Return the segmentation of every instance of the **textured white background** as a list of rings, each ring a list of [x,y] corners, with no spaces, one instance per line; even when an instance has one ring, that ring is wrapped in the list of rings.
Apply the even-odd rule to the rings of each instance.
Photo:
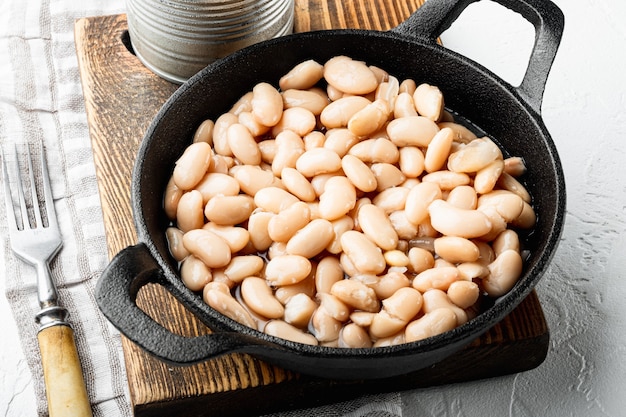
[[[402,395],[405,416],[626,416],[626,327],[623,319],[626,315],[626,152],[626,3],[621,0],[554,0],[566,16],[566,28],[560,49],[546,88],[543,106],[543,118],[559,150],[567,181],[568,203],[565,231],[551,268],[537,289],[551,330],[551,344],[547,359],[539,368],[520,374],[483,381],[420,390]],[[514,85],[521,80],[533,39],[532,27],[516,15],[488,2],[483,1],[470,7],[443,37],[444,45],[480,62]],[[32,384],[9,307],[4,297],[0,297],[0,353],[0,416],[35,416],[36,410]],[[4,294],[4,280],[0,280],[0,289]]]

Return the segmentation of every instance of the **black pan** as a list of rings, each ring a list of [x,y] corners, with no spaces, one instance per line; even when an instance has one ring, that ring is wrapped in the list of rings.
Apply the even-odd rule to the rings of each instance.
[[[242,50],[207,67],[188,81],[167,101],[149,127],[138,153],[132,179],[132,204],[139,243],[120,252],[107,267],[97,285],[97,300],[106,317],[128,338],[158,358],[174,364],[190,364],[232,352],[245,352],[288,369],[321,377],[357,379],[390,377],[427,367],[458,351],[507,315],[528,295],[544,273],[556,249],[563,226],[566,199],[563,173],[557,152],[540,115],[544,87],[562,35],[564,20],[560,10],[548,0],[495,0],[521,15],[535,26],[536,37],[527,72],[520,86],[513,87],[480,65],[437,44],[436,39],[473,0],[430,0],[405,22],[390,31],[334,30],[296,34],[264,42]],[[266,81],[277,85],[278,79],[296,64],[309,58],[322,62],[336,55],[346,55],[383,68],[400,79],[408,78],[438,86],[445,95],[447,108],[486,132],[509,154],[523,157],[529,168],[523,180],[533,197],[538,219],[536,227],[525,243],[530,253],[523,275],[515,287],[474,319],[452,331],[422,341],[389,347],[369,349],[346,349],[303,345],[269,336],[235,322],[212,309],[183,285],[176,271],[176,264],[169,254],[164,234],[167,223],[162,207],[162,195],[176,160],[190,142],[196,127],[207,118],[215,118],[258,82]],[[138,290],[148,282],[162,285],[215,333],[206,336],[185,338],[166,330],[138,308],[135,301]]]

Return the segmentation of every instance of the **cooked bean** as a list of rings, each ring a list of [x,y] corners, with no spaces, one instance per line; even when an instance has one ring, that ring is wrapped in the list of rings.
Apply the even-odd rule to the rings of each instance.
[[[327,61],[324,66],[323,76],[330,85],[345,93],[358,95],[370,93],[375,90],[378,85],[378,81],[374,73],[366,64],[361,61],[357,61],[345,56],[338,56]]]
[[[183,245],[182,238],[185,233],[176,227],[168,227],[166,230],[166,236],[168,244],[168,248],[172,256],[179,262],[189,255],[189,251]]]
[[[269,237],[268,228],[269,220],[274,216],[274,213],[255,210],[248,219],[248,230],[251,244],[259,251],[264,252],[269,248],[273,240]]]
[[[410,320],[414,318],[421,309],[422,303],[422,295],[417,290],[408,287],[398,289],[393,295],[382,302],[383,306],[381,311],[374,316],[370,328],[370,334],[375,338],[388,337],[398,332],[404,328]]]
[[[519,217],[522,212],[524,206],[524,202],[520,196],[512,192],[501,190],[497,190],[486,194],[481,195],[478,201],[478,209],[482,209],[487,206],[494,207],[498,214],[508,223],[513,221]]]
[[[302,256],[306,258],[312,258],[320,253],[330,244],[334,237],[334,232],[332,224],[328,220],[322,219],[314,219],[295,233],[288,241],[286,249],[289,254]]]
[[[384,256],[378,247],[362,233],[350,230],[341,235],[341,245],[343,252],[357,269],[363,273],[379,274],[384,270],[386,265]]]
[[[499,148],[487,137],[474,139],[466,145],[462,146],[458,151],[452,153],[448,160],[448,169],[455,172],[463,172],[467,173],[476,172],[482,169],[497,159],[502,159],[502,154]]]
[[[199,229],[204,225],[203,202],[201,193],[196,190],[192,190],[184,193],[181,197],[177,206],[177,213],[176,215],[178,228],[185,232],[195,229]]]
[[[204,210],[204,214],[208,220],[221,225],[234,225],[239,224],[248,219],[255,208],[255,204],[253,198],[247,195],[225,196],[218,195],[212,198],[206,205]]]
[[[258,137],[264,135],[270,131],[270,128],[258,122],[254,116],[251,111],[242,111],[238,116],[238,124],[245,126],[246,128],[253,137]],[[230,147],[230,141],[229,144]]]
[[[282,95],[284,108],[287,109],[296,107],[300,107],[308,110],[316,116],[319,116],[324,108],[329,104],[329,99],[325,92],[318,88],[307,89],[309,90],[290,89],[283,91]]]
[[[378,246],[384,250],[390,251],[396,248],[398,244],[398,236],[393,227],[388,217],[382,209],[372,204],[367,204],[362,206],[358,213],[358,218],[359,224],[364,234]]]
[[[405,267],[409,265],[409,259],[407,255],[404,251],[399,250],[389,250],[383,254],[386,262],[388,266],[395,267]]]
[[[299,63],[286,74],[280,78],[279,83],[280,88],[284,91],[285,90],[296,88],[297,89],[306,89],[312,87],[320,81],[324,74],[324,66],[313,60],[309,60]]]
[[[329,293],[317,292],[317,297],[320,307],[326,311],[329,315],[340,322],[344,322],[348,320],[351,310],[346,304],[335,296]]]
[[[438,87],[430,85],[426,83],[423,83],[418,86],[413,94],[413,98],[417,111],[420,115],[428,118],[431,120],[436,122],[440,120],[442,116],[444,108],[444,100],[442,92],[440,91]]]
[[[252,165],[237,165],[230,169],[231,174],[230,178],[235,180],[239,189],[248,195],[254,197],[259,190],[269,187],[279,187],[280,184],[271,171],[264,170],[258,166]],[[229,195],[236,195],[229,192],[225,193],[218,193],[216,194]]]
[[[373,289],[379,299],[382,300],[388,298],[398,290],[399,288],[410,287],[411,283],[408,277],[403,272],[390,268],[387,273],[380,276],[377,276],[369,274],[361,274],[353,276],[352,279],[358,280]]]
[[[425,157],[423,152],[418,147],[402,147],[399,151],[399,166],[402,173],[408,178],[416,178],[422,174],[425,168]]]
[[[380,192],[380,191],[397,186],[403,183],[406,178],[399,168],[392,164],[388,163],[373,163],[370,168],[376,179],[377,186],[376,190]]]
[[[282,189],[277,187],[267,187],[258,191],[254,197],[254,204],[258,207],[277,214],[286,208],[300,201],[297,197]]]
[[[363,109],[372,102],[363,96],[347,96],[331,102],[322,111],[320,115],[320,120],[325,127],[330,128],[334,128],[347,127],[350,119],[358,112]]]
[[[250,231],[243,227],[224,225],[219,225],[210,221],[206,223],[202,228],[211,232],[222,238],[230,248],[231,252],[235,253],[240,251],[246,247],[250,241]]]
[[[354,114],[349,120],[347,124],[348,129],[355,135],[361,137],[366,136],[375,132],[382,128],[388,120],[391,110],[387,101],[381,99],[377,99]]]
[[[257,144],[249,129],[239,123],[234,123],[227,128],[227,140],[232,153],[236,158],[244,164],[253,165],[259,165],[261,161],[261,154]]]
[[[360,326],[355,323],[348,323],[341,329],[339,337],[339,347],[352,348],[368,348],[372,346],[372,342],[370,337],[366,331]]]
[[[346,128],[335,128],[327,131],[323,145],[324,147],[333,151],[342,159],[350,150],[350,149],[361,141],[356,135]]]
[[[437,133],[441,129],[431,120],[422,116],[411,116],[392,120],[387,126],[386,130],[390,140],[398,147],[410,146],[427,147]]]
[[[498,255],[493,262],[488,265],[489,274],[482,282],[483,287],[488,294],[492,297],[498,297],[505,294],[511,290],[521,275],[523,266],[523,261],[518,251],[508,249]]]
[[[463,309],[467,309],[476,303],[480,294],[480,290],[477,284],[471,281],[456,281],[451,284],[447,291],[447,295],[454,304]]]
[[[307,327],[313,314],[318,307],[317,303],[304,293],[297,293],[286,302],[284,309],[284,321],[298,328],[303,329]]]
[[[440,257],[452,263],[472,262],[477,260],[480,254],[478,247],[472,242],[466,238],[454,236],[443,236],[435,239],[434,244],[435,253]]]
[[[409,264],[409,268],[413,273],[418,274],[431,268],[434,266],[434,258],[433,253],[423,248],[417,247],[411,247],[408,252]]]
[[[434,172],[430,173],[422,177],[422,182],[429,182],[436,183],[442,191],[448,191],[460,186],[466,185],[470,184],[471,180],[467,174],[444,170]]]
[[[232,153],[228,144],[227,131],[229,126],[239,122],[238,116],[231,113],[224,113],[215,120],[213,135],[213,146],[215,153],[224,156],[231,156]]]
[[[312,178],[311,177],[322,174],[335,172],[341,168],[341,158],[332,150],[325,148],[314,148],[303,153],[296,161],[296,169],[306,177]]]
[[[485,194],[492,191],[497,183],[498,180],[503,171],[504,165],[504,161],[500,159],[495,160],[477,172],[474,178],[474,187],[479,194]]]
[[[311,273],[312,267],[311,262],[306,258],[302,256],[286,254],[287,255],[278,256],[272,259],[266,264],[265,277],[273,286],[278,286],[294,284],[306,278]]]
[[[448,127],[452,129],[454,133],[454,141],[458,143],[468,143],[477,138],[477,136],[470,130],[466,127],[458,123],[452,122],[443,121],[438,123],[439,128],[442,129]]]
[[[294,297],[299,294],[304,294],[310,298],[314,297],[316,293],[314,273],[312,268],[312,272],[302,280],[294,284],[284,285],[275,289],[275,296],[284,306]]]
[[[189,252],[199,258],[210,268],[219,268],[227,265],[231,259],[231,252],[229,246],[222,238],[207,230],[201,229],[195,229],[188,232],[183,235],[183,243]]]
[[[470,281],[476,279],[481,279],[487,276],[489,272],[486,266],[479,262],[465,262],[457,265],[457,270],[458,268],[461,280]]]
[[[316,125],[316,117],[311,111],[302,107],[293,107],[284,110],[281,120],[272,128],[272,135],[275,136],[284,130],[290,130],[301,136],[304,136],[312,131]]]
[[[265,264],[263,258],[255,255],[242,255],[232,257],[231,260],[224,270],[224,274],[231,280],[237,283],[241,283],[245,278],[258,275],[262,270]]]
[[[187,147],[180,158],[176,162],[173,173],[173,179],[177,187],[183,190],[191,190],[203,178],[210,166],[213,153],[211,146],[205,142],[196,142]]]
[[[376,190],[377,186],[377,181],[375,176],[371,169],[361,160],[355,156],[349,154],[342,157],[342,168],[345,174],[355,187],[364,192],[370,192]]]
[[[249,276],[244,279],[241,283],[241,294],[244,301],[249,308],[255,313],[265,318],[282,318],[284,311],[284,307],[274,296],[271,289],[267,284],[265,280],[259,277]]]
[[[451,301],[446,292],[438,289],[432,289],[423,293],[423,302],[422,306],[423,312],[427,314],[435,310],[442,308],[448,308],[456,315],[456,325],[458,326],[468,322],[468,316],[465,310],[457,306]]]
[[[451,283],[459,279],[459,273],[457,267],[439,267],[426,270],[418,274],[414,279],[412,284],[414,288],[422,292],[422,293],[432,289],[447,290]]]
[[[208,119],[203,122],[199,126],[194,133],[193,142],[206,142],[212,145],[214,124],[213,120]]]
[[[468,210],[455,207],[443,200],[434,200],[428,207],[428,212],[430,215],[432,225],[436,230],[445,235],[469,238],[473,238],[482,236],[491,230],[492,225],[486,215],[480,211],[476,210]]]
[[[228,195],[233,196],[239,194],[240,190],[239,182],[231,176],[226,174],[213,172],[208,172],[203,178],[194,188],[201,193],[204,205],[213,197],[217,195]]]
[[[384,190],[376,195],[371,202],[375,205],[383,209],[387,213],[404,209],[408,198],[409,190],[408,188],[400,187],[393,187]]]
[[[391,112],[394,107],[396,99],[399,93],[399,82],[397,78],[388,74],[387,74],[385,78],[379,80],[379,84],[376,90],[375,95],[375,100],[384,100],[388,105]],[[374,67],[370,67],[371,69]]]
[[[228,112],[238,116],[243,112],[251,112],[252,108],[252,104],[251,103],[253,95],[253,91],[250,91],[245,94],[233,105]]]
[[[356,309],[371,312],[378,312],[380,306],[379,301],[373,289],[369,288],[364,284],[356,280],[350,279],[344,279],[333,284],[330,293],[346,304]]]
[[[310,181],[313,188],[317,197],[321,196],[325,190],[326,184],[330,178],[339,176],[343,178],[343,172],[340,170],[330,173],[322,174],[314,176]],[[316,202],[319,203],[319,200]]]
[[[322,307],[318,307],[312,316],[310,328],[316,339],[321,342],[331,342],[338,339],[342,324],[340,321],[334,318]]]
[[[390,213],[388,215],[394,229],[398,235],[399,238],[403,240],[409,240],[417,236],[418,230],[418,226],[410,221],[407,216],[405,210],[398,210]]]
[[[463,186],[460,186],[450,190],[446,199],[447,202],[456,207],[464,209],[476,209],[478,200],[477,192],[474,187],[467,185]]]
[[[420,224],[429,216],[429,207],[431,203],[442,198],[441,190],[438,184],[429,182],[422,182],[408,191],[406,198],[405,208],[405,213],[409,221],[415,224]]]
[[[222,292],[224,291],[214,289],[214,287],[208,287],[210,289],[203,292],[203,298],[206,303],[214,309],[235,321],[252,328],[256,328],[257,326],[256,322],[244,307],[233,297],[228,293]]]
[[[343,216],[353,209],[356,203],[356,192],[355,188],[347,178],[342,176],[336,176],[328,179],[324,188],[324,192],[319,196],[319,208],[320,214],[323,218],[331,221],[339,218]]]
[[[457,321],[456,316],[452,310],[448,308],[439,308],[408,324],[405,330],[405,341],[410,342],[422,340],[445,332],[454,329]]]
[[[397,146],[389,140],[384,138],[374,138],[363,140],[351,147],[347,154],[355,156],[364,162],[369,163],[388,163],[392,164],[397,162],[400,156],[400,152]]]
[[[299,201],[286,208],[271,218],[268,224],[268,234],[272,240],[280,242],[286,242],[297,232],[310,222],[310,211],[309,207],[305,202]]]
[[[449,128],[443,128],[434,136],[427,148],[424,158],[424,167],[427,173],[431,173],[441,169],[447,161],[453,141],[453,131]]]
[[[253,95],[251,103],[252,107],[252,113],[255,119],[260,123],[266,126],[271,127],[277,124],[282,116],[283,106],[282,97],[276,88],[268,83],[262,82],[255,85],[253,89]]]
[[[192,255],[185,258],[180,267],[180,275],[182,280],[186,287],[193,291],[201,291],[204,287],[212,278],[211,270],[206,265],[203,261]]]
[[[536,214],[534,210],[530,204],[526,202],[524,202],[523,208],[522,212],[518,218],[514,220],[511,224],[516,227],[524,229],[529,229],[533,227],[536,223]]]
[[[404,92],[409,94],[412,96],[417,87],[416,82],[412,79],[405,79],[400,83],[399,87],[399,91],[400,93]]]
[[[498,186],[504,189],[512,192],[516,194],[522,198],[524,202],[530,204],[531,200],[530,195],[524,186],[514,177],[504,172],[503,172],[499,178],[497,182]]]
[[[505,172],[514,177],[518,177],[524,174],[527,169],[524,160],[520,157],[511,157],[504,159],[504,172]]]
[[[326,256],[321,259],[317,266],[315,273],[315,286],[318,292],[329,293],[331,288],[334,283],[343,279],[344,277],[344,273],[340,266],[338,258],[334,256]]]
[[[395,100],[393,112],[394,112],[394,118],[400,118],[404,117],[417,116],[418,114],[416,110],[412,95],[407,92],[400,92]]]
[[[176,219],[176,213],[178,204],[180,199],[183,194],[183,190],[178,187],[174,181],[172,176],[165,187],[164,198],[163,204],[165,213],[170,220]]]
[[[305,149],[303,150],[309,150],[314,148],[323,147],[325,143],[326,139],[325,134],[319,131],[314,130],[302,138],[304,143]]]
[[[332,241],[328,245],[325,250],[333,254],[339,254],[342,250],[340,239],[342,234],[349,230],[352,230],[354,227],[354,221],[352,217],[346,215],[331,221],[332,227],[334,232]]]
[[[309,333],[306,333],[299,329],[281,320],[271,320],[264,326],[264,332],[269,335],[299,343],[311,345],[318,345],[317,339]]]

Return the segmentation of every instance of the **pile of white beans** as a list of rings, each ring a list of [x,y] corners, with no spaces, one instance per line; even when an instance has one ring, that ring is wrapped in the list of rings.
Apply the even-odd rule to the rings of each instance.
[[[523,259],[517,230],[533,228],[536,218],[528,192],[516,177],[526,172],[524,162],[518,157],[504,157],[499,147],[487,137],[477,137],[445,111],[443,94],[438,87],[408,79],[401,81],[381,69],[341,55],[321,64],[312,60],[300,63],[280,79],[278,88],[262,81],[236,103],[229,112],[199,125],[192,143],[177,162],[164,194],[164,210],[173,223],[166,232],[171,254],[180,262],[180,275],[187,288],[201,293],[205,302],[228,317],[268,334],[306,344],[357,348],[393,345],[423,339],[455,328],[477,315],[480,296],[500,297],[511,289],[522,273]]]

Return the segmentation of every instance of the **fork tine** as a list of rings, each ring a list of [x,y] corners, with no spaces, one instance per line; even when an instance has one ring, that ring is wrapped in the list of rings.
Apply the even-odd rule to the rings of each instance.
[[[33,207],[33,211],[35,216],[35,228],[44,226],[42,220],[41,209],[39,205],[38,195],[37,194],[35,178],[30,150],[30,148],[27,144],[28,170],[30,183],[31,195],[31,199]]]
[[[22,229],[30,228],[30,224],[23,188],[20,172],[20,167],[18,155],[17,150],[17,146],[14,145],[14,152],[16,164],[16,179],[18,195],[18,201],[20,206],[20,210],[22,225]],[[36,200],[33,204],[37,204]]]
[[[46,158],[43,144],[43,140],[40,144],[40,155],[43,187],[45,207],[48,221],[48,227],[58,229],[58,221],[56,215],[52,193],[50,180]]]
[[[6,157],[3,149],[2,151],[2,159],[3,179],[4,189],[5,203],[9,229],[10,232],[15,232],[18,228],[14,210],[12,197],[7,168]]]

